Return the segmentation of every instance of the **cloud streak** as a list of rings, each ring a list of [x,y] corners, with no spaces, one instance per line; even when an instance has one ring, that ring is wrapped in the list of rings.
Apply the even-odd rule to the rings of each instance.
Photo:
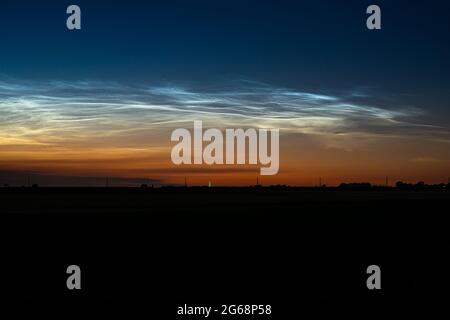
[[[418,120],[423,112],[416,108],[396,109],[390,106],[380,107],[348,101],[345,97],[292,90],[248,81],[240,81],[232,87],[195,90],[179,86],[134,86],[102,81],[79,81],[73,82],[59,81],[37,82],[15,81],[0,81],[0,145],[31,144],[63,144],[69,142],[81,142],[101,138],[111,138],[133,134],[143,134],[149,130],[169,129],[185,125],[194,120],[203,120],[207,126],[223,127],[249,127],[280,128],[282,133],[297,133],[323,135],[332,134],[355,134],[371,136],[388,136],[417,135],[423,137],[432,137],[448,140],[448,129],[430,124],[421,124]]]

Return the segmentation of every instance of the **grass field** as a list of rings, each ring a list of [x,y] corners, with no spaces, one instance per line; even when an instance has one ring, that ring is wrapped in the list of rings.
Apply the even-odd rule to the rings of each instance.
[[[121,188],[1,188],[0,192],[1,210],[2,272],[7,276],[1,288],[3,295],[22,298],[71,298],[74,294],[65,288],[65,268],[71,264],[79,264],[83,271],[83,290],[75,295],[81,298],[143,298],[172,301],[228,299],[366,299],[375,295],[382,298],[448,296],[450,284],[446,273],[449,267],[450,247],[447,219],[450,196],[448,191],[401,191],[397,190],[355,191],[304,189],[273,190],[257,188],[169,188],[165,189]],[[379,292],[368,291],[365,285],[367,265],[379,264],[383,275],[383,291]]]

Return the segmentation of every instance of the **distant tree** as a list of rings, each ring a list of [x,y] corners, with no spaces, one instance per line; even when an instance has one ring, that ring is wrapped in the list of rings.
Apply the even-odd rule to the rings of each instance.
[[[397,188],[401,188],[405,186],[405,185],[406,184],[401,181],[397,181],[399,182],[395,182],[397,183],[395,184]]]
[[[415,187],[418,188],[424,188],[425,186],[425,185],[424,181],[420,181],[416,183]]]

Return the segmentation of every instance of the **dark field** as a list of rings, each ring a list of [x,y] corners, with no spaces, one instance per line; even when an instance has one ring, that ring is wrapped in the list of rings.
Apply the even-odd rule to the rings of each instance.
[[[0,190],[1,212],[2,273],[4,277],[1,289],[2,296],[21,298],[137,298],[185,303],[190,301],[226,303],[271,302],[286,299],[333,301],[347,298],[361,301],[419,298],[446,298],[450,296],[449,264],[450,250],[448,217],[450,193],[446,191],[358,191],[295,189],[278,190],[235,188],[122,189],[118,188],[62,189],[40,188],[4,188]],[[82,268],[82,290],[77,292],[66,290],[66,266],[76,264]],[[369,291],[366,287],[366,267],[372,264],[380,265],[382,272],[382,291]]]

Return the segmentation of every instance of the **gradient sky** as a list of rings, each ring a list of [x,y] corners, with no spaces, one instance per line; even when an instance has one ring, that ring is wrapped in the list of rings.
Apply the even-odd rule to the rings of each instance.
[[[255,127],[280,128],[280,173],[272,177],[263,177],[259,180],[265,184],[316,185],[320,175],[327,184],[354,181],[366,181],[383,184],[387,175],[391,180],[445,182],[450,174],[450,71],[448,31],[450,27],[450,5],[445,1],[326,1],[132,1],[6,1],[0,3],[0,183],[25,184],[28,176],[41,185],[103,185],[106,175],[117,185],[134,185],[146,182],[161,184],[184,183],[185,175],[191,184],[242,185],[255,184],[259,168],[250,166],[176,167],[170,162],[170,132],[177,127],[192,128],[194,120],[203,120],[205,126],[223,128]],[[382,31],[370,31],[365,28],[366,7],[374,3],[380,5],[382,12]],[[65,28],[66,7],[77,3],[82,9],[82,31],[70,31]]]

